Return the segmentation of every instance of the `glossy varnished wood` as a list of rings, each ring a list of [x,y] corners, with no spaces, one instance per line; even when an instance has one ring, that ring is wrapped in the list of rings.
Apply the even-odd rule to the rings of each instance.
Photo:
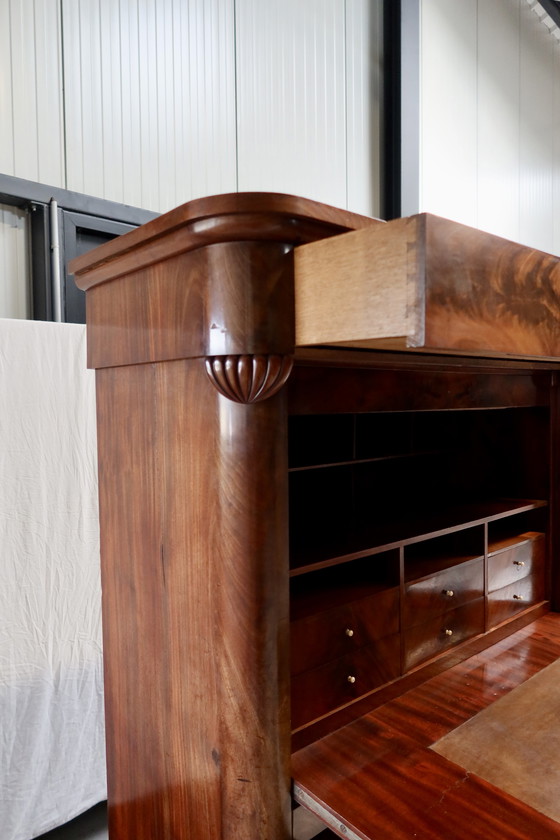
[[[297,798],[324,815],[340,837],[376,838],[384,835],[398,840],[415,836],[421,840],[439,840],[444,837],[460,840],[481,836],[490,840],[524,840],[537,837],[546,840],[560,837],[560,825],[489,784],[473,776],[428,749],[432,743],[560,657],[560,620],[557,615],[549,614],[459,665],[435,677],[351,724],[294,754],[292,764]]]
[[[292,272],[291,259],[283,243],[234,242],[213,244],[180,254],[145,268],[136,268],[116,282],[98,285],[88,290],[88,364],[94,368],[196,357],[253,353],[260,354],[291,354],[294,346]],[[284,318],[271,319],[266,316],[269,308],[286,314]]]
[[[87,293],[88,361],[97,371],[104,635],[110,830],[111,840],[190,840],[194,837],[283,840],[290,834],[289,803],[288,561],[287,530],[287,430],[285,393],[272,396],[289,374],[294,346],[293,275],[292,249],[297,244],[379,222],[292,196],[235,195],[194,201],[72,263],[78,284]]]
[[[269,193],[233,193],[197,199],[180,206],[142,226],[72,261],[71,268],[81,288],[86,289],[172,256],[218,242],[253,240],[282,242],[286,240],[299,244],[363,227],[381,224],[378,220],[297,196]]]
[[[294,289],[292,251],[295,246],[359,227],[381,225],[379,221],[293,196],[252,193],[240,193],[195,200],[73,261],[70,267],[80,288],[87,290],[88,365],[95,368],[169,359],[248,353],[293,353],[295,339]]]
[[[102,370],[98,375],[103,597],[109,780],[109,819],[111,840],[185,838],[201,835],[224,838],[289,837],[287,624],[288,618],[287,561],[285,531],[285,445],[280,396],[251,407],[224,401],[208,382],[202,360]],[[267,518],[254,516],[261,504],[267,509]],[[262,464],[262,472],[252,469],[255,462]]]
[[[385,229],[373,228],[356,231],[329,241],[309,244],[298,250],[296,268],[296,332],[298,345],[343,344],[372,348],[431,349],[436,351],[555,358],[560,352],[559,318],[560,258],[430,214],[421,214],[389,222]]]
[[[498,544],[533,528],[545,534],[547,557],[557,543],[558,477],[549,471],[549,455],[558,466],[556,373],[560,365],[542,357],[555,351],[553,329],[538,330],[538,303],[548,302],[557,277],[551,261],[494,243],[487,250],[471,232],[452,251],[461,255],[454,286],[453,255],[439,257],[456,225],[424,216],[391,226],[291,196],[238,194],[194,201],[72,263],[79,286],[87,290],[89,364],[97,369],[105,667],[111,840],[235,840],[288,840],[290,835],[289,586],[295,623],[292,692],[294,745],[310,744],[294,758],[298,797],[312,796],[341,821],[331,827],[342,836],[371,837],[372,816],[384,835],[395,838],[395,816],[404,832],[416,830],[415,800],[426,805],[419,821],[426,837],[446,837],[439,804],[443,794],[462,819],[454,837],[524,838],[533,816],[496,796],[491,787],[468,778],[428,750],[405,715],[404,726],[389,719],[391,700],[506,636],[545,611],[550,582],[544,572],[530,572],[537,595],[484,638],[486,605],[480,591],[487,531]],[[382,251],[356,248],[361,264],[384,279],[363,296],[339,277],[325,295],[312,294],[306,311],[298,296],[297,253],[331,238],[356,242],[369,231]],[[351,337],[360,343],[363,330],[384,323],[390,307],[390,329],[419,348],[470,354],[464,357],[297,348],[302,321],[332,328],[336,320],[356,328]],[[317,441],[320,463],[310,462],[304,441],[288,474],[288,415],[303,421],[327,414],[337,415]],[[424,454],[396,449],[407,423],[370,414],[401,416],[414,411],[421,437],[424,413],[441,419]],[[437,576],[449,567],[467,570],[457,608],[446,610],[439,590],[452,584]],[[444,632],[453,613],[460,629],[451,643],[434,645],[433,621]],[[332,583],[333,566],[365,563],[351,580]],[[470,359],[475,353],[541,356],[541,361]],[[498,834],[506,809],[512,807],[522,830]],[[359,433],[356,446],[337,446],[349,419]],[[507,300],[520,288],[530,301],[528,318]],[[435,559],[412,547],[420,539],[438,541]],[[505,336],[488,344],[488,324],[508,324]],[[355,312],[325,310],[342,293]],[[490,834],[470,803],[475,796],[489,815]],[[465,323],[477,319],[477,341],[465,344]],[[353,755],[359,766],[350,783],[340,775]],[[522,285],[526,266],[547,281]],[[464,547],[457,549],[452,534],[469,526]],[[443,321],[443,310],[458,327],[458,342]],[[457,688],[467,710],[478,702]],[[373,451],[377,439],[388,439],[387,452]],[[517,530],[499,523],[520,516]],[[432,457],[441,437],[451,444]]]

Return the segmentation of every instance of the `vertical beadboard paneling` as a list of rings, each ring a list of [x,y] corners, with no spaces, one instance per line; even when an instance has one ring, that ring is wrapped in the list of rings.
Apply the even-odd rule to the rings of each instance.
[[[120,202],[124,202],[124,170],[129,157],[123,154],[123,149],[128,148],[130,157],[134,156],[135,144],[125,144],[124,127],[130,120],[130,112],[133,108],[133,98],[127,84],[128,78],[121,75],[121,50],[128,49],[127,35],[131,29],[129,20],[121,28],[120,4],[112,0],[99,0],[98,29],[99,78],[99,98],[96,104],[102,115],[100,122],[100,148],[105,152],[106,148],[113,151],[109,154],[104,153],[101,163],[102,186],[100,192],[105,198]],[[129,204],[137,204],[135,200],[128,200]]]
[[[22,0],[10,3],[10,29],[12,45],[12,75],[13,95],[12,108],[14,139],[14,173],[28,172],[27,177],[34,180],[38,180],[38,158],[37,91],[36,86],[37,58],[35,54],[35,39],[34,6],[33,0]]]
[[[62,69],[62,52],[60,6],[58,0],[34,0],[35,48],[35,79],[37,95],[36,105],[37,113],[37,133],[38,153],[37,180],[43,184],[65,187],[63,104]],[[29,174],[19,176],[29,178]]]
[[[12,175],[14,174],[14,142],[12,112],[13,102],[12,79],[12,48],[10,18],[10,4],[6,2],[0,2],[0,172]]]
[[[26,213],[16,208],[0,204],[0,317],[9,318],[29,318],[31,313],[30,296],[30,274],[28,254],[28,248],[27,217]]]
[[[265,190],[293,193],[340,206],[346,206],[346,138],[345,15],[344,0],[266,0],[236,0],[236,19],[238,174],[239,190]]]
[[[99,2],[92,0],[65,0],[63,7],[65,107],[67,171],[68,188],[83,193],[104,197],[104,165],[105,159],[103,98],[101,50],[101,27]]]
[[[423,0],[421,27],[421,98],[422,102],[421,126],[420,204],[422,209],[465,223],[477,226],[477,0],[462,0],[456,3],[445,0]]]
[[[233,0],[84,0],[63,0],[64,40],[64,71],[67,84],[66,111],[69,188],[143,207],[163,211],[200,195],[236,190],[234,19]]]
[[[160,200],[160,184],[158,164],[159,130],[157,115],[158,111],[158,93],[156,7],[155,0],[146,0],[138,20],[139,84],[138,96],[140,101],[140,169],[137,176],[141,181],[142,200],[140,206],[157,210],[164,205]],[[174,115],[177,120],[179,115]]]
[[[64,187],[62,115],[62,97],[60,45],[60,20],[58,0],[1,0],[0,5],[0,171],[15,176]]]
[[[520,118],[519,122],[520,142],[520,218],[519,241],[543,250],[551,250],[553,243],[553,178],[554,162],[553,95],[554,52],[556,41],[525,2],[521,7],[520,50]]]
[[[382,68],[383,50],[382,0],[351,0],[346,6],[346,85],[347,107],[347,204],[348,210],[380,217],[381,181]]]
[[[547,251],[560,251],[560,45],[525,0],[470,0],[460,3],[449,3],[445,0],[422,0],[422,148],[421,152],[422,208]]]
[[[520,163],[519,127],[520,111],[520,7],[526,0],[494,0],[479,3],[478,22],[478,227],[514,240],[519,239],[519,180],[518,175]]]

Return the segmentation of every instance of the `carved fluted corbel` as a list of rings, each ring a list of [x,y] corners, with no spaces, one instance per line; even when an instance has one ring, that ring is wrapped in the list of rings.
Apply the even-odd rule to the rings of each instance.
[[[244,355],[214,356],[206,358],[206,369],[210,380],[220,394],[235,402],[248,404],[264,400],[276,393],[286,382],[290,374],[293,363],[292,357],[283,355],[261,355],[248,354]]]

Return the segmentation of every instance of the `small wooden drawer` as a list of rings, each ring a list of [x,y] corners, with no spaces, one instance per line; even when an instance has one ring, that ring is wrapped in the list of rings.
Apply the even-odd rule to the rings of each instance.
[[[545,595],[544,574],[533,574],[489,594],[488,599],[488,629],[494,627],[527,608],[544,600]]]
[[[405,653],[404,670],[408,671],[460,642],[484,632],[484,598],[480,597],[476,600],[448,612],[429,622],[408,629],[405,634]]]
[[[403,608],[403,627],[408,628],[425,623],[447,611],[482,597],[484,593],[484,558],[478,558],[443,570],[423,579],[409,583],[406,587]]]
[[[346,656],[315,669],[301,673],[292,678],[292,728],[295,729],[347,703],[400,676],[400,636],[396,634],[377,641]]]
[[[377,592],[369,597],[350,602],[339,607],[291,622],[291,673],[296,674],[307,671],[352,652],[381,638],[399,632],[399,590],[397,586]]]
[[[492,592],[509,585],[531,574],[542,575],[544,570],[545,550],[545,543],[544,534],[538,533],[533,533],[519,537],[519,542],[499,551],[489,554],[488,563],[488,591]]]

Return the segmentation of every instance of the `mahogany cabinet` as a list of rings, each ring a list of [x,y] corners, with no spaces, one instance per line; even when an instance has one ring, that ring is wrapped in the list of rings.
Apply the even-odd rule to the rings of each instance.
[[[193,201],[72,262],[76,283],[86,290],[89,364],[97,370],[98,429],[110,840],[184,840],[199,837],[245,840],[287,840],[291,835],[290,750],[303,747],[558,604],[558,372],[560,368],[559,259],[428,215],[386,224],[292,196],[238,194]]]

